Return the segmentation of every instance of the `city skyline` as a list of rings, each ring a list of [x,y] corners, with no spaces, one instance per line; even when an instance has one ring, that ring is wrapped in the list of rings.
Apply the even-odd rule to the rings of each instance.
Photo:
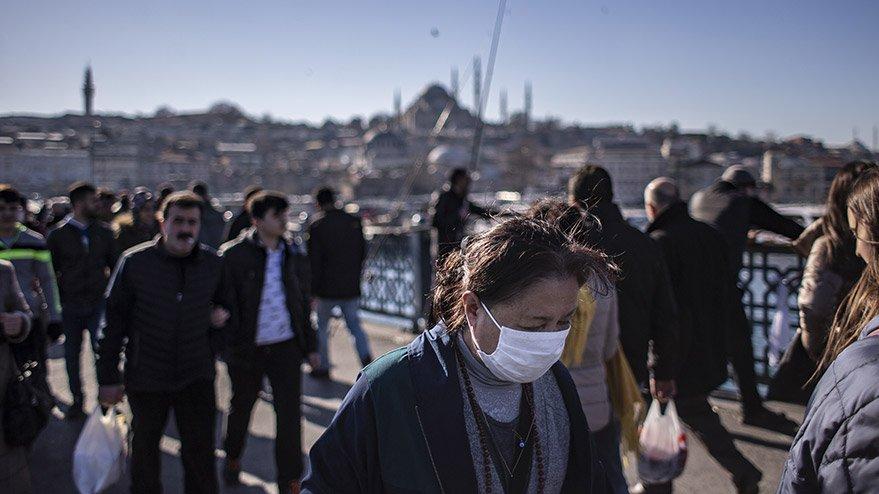
[[[101,2],[88,9],[51,1],[48,9],[22,4],[0,22],[0,113],[57,114],[82,111],[82,71],[90,61],[94,71],[95,113],[150,114],[163,105],[181,112],[203,110],[218,101],[231,101],[250,115],[319,124],[328,117],[338,121],[393,112],[394,93],[399,89],[405,107],[432,81],[449,88],[452,67],[460,72],[460,102],[472,107],[471,59],[479,55],[486,62],[496,3],[432,5],[385,1],[379,5],[289,5],[271,2],[243,10],[224,3],[177,5],[173,11],[162,1],[148,11]],[[879,6],[863,1],[834,6],[786,2],[769,6],[748,1],[733,7],[680,2],[670,6],[559,2],[545,8],[533,2],[512,2],[507,10],[485,116],[489,121],[499,118],[499,93],[505,89],[511,113],[522,109],[525,82],[532,81],[535,118],[556,117],[567,123],[596,124],[619,122],[641,126],[678,122],[682,129],[706,129],[710,124],[733,135],[743,131],[760,138],[769,130],[781,137],[804,134],[835,144],[849,142],[856,127],[861,141],[872,146],[872,127],[879,122],[879,99],[869,82],[879,77],[879,67],[866,61],[879,40],[871,26],[879,15]]]

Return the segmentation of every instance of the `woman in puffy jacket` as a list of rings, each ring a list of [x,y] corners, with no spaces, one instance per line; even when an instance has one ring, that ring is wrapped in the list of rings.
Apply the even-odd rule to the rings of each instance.
[[[876,449],[879,442],[879,342],[879,170],[867,170],[856,183],[847,203],[847,222],[856,240],[856,254],[867,263],[863,274],[842,303],[833,321],[827,342],[815,376],[822,375],[807,408],[804,422],[794,441],[779,487],[779,493],[852,492],[874,492],[879,486],[879,456]]]
[[[815,369],[825,346],[831,323],[840,304],[858,280],[866,264],[855,254],[855,238],[850,229],[847,220],[847,201],[856,180],[867,170],[876,168],[876,163],[857,161],[849,163],[838,172],[830,187],[824,216],[808,228],[794,244],[796,251],[808,254],[798,295],[799,318],[798,341],[793,343],[801,346],[807,355],[796,360],[799,371],[792,373],[780,371],[770,385],[770,395],[775,399],[805,404],[814,389],[814,383],[807,385],[808,379]],[[789,357],[792,366],[795,359]],[[795,351],[789,347],[788,352]]]

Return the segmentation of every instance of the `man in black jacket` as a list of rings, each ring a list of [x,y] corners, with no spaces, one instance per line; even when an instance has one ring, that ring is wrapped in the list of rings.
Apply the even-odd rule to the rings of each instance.
[[[251,226],[251,219],[246,207],[247,202],[256,194],[264,190],[258,186],[248,186],[244,192],[244,201],[245,205],[237,215],[227,225],[227,230],[224,234],[224,241],[226,242],[235,240],[243,230],[249,229]]]
[[[316,194],[315,199],[321,214],[309,227],[307,245],[311,268],[312,292],[316,301],[321,368],[312,370],[312,377],[329,378],[330,364],[328,345],[329,321],[335,306],[341,309],[362,365],[366,366],[373,360],[368,338],[360,324],[359,312],[361,273],[368,252],[360,218],[337,208],[334,191],[329,188],[321,188]]]
[[[737,450],[729,433],[723,426],[707,400],[709,394],[727,380],[727,337],[729,333],[730,315],[735,307],[735,282],[731,277],[725,242],[720,233],[710,226],[695,220],[689,215],[686,204],[680,200],[676,185],[671,179],[663,177],[652,181],[645,190],[645,209],[650,223],[647,232],[661,247],[670,275],[679,314],[679,350],[681,365],[675,380],[677,388],[676,407],[682,419],[706,445],[709,452],[731,475],[738,492],[757,493],[762,473]],[[663,490],[652,486],[651,491],[661,490],[670,491],[670,482]]]
[[[228,302],[231,314],[226,330],[226,363],[232,386],[232,395],[224,442],[225,457],[224,478],[228,485],[239,483],[240,464],[252,410],[265,376],[270,380],[276,417],[276,434],[275,455],[279,493],[297,492],[303,471],[301,444],[301,363],[305,357],[312,368],[320,367],[316,336],[309,317],[310,309],[307,258],[286,238],[288,201],[280,192],[266,191],[254,195],[246,205],[255,228],[222,246],[223,280],[220,291]]]
[[[104,310],[103,295],[110,275],[116,263],[116,255],[114,235],[107,225],[98,219],[99,205],[96,188],[90,184],[78,182],[70,186],[69,197],[73,211],[49,233],[47,240],[58,284],[62,309],[62,320],[65,336],[65,363],[73,402],[66,416],[72,419],[83,417],[83,390],[80,373],[80,359],[83,341],[83,331],[88,330],[93,351],[96,347],[98,326]]]
[[[214,250],[197,242],[203,201],[190,191],[169,194],[162,207],[161,234],[155,241],[142,244],[127,251],[117,265],[108,289],[106,315],[98,351],[99,402],[107,406],[118,403],[126,393],[132,413],[131,487],[133,493],[156,493],[162,491],[160,476],[161,458],[159,444],[164,432],[169,411],[173,409],[180,438],[185,477],[185,492],[215,494],[218,490],[214,454],[216,404],[214,384],[215,372],[215,352],[220,330],[230,315],[224,308],[212,304],[221,301],[216,292],[222,271],[221,260]],[[119,368],[120,354],[125,351],[124,376]]]
[[[651,394],[661,400],[667,399],[675,394],[675,377],[678,367],[678,333],[676,309],[666,265],[659,247],[650,237],[628,224],[617,205],[613,203],[613,190],[610,175],[600,166],[586,165],[570,178],[568,185],[569,204],[583,208],[600,220],[601,230],[596,239],[583,239],[590,245],[595,244],[613,258],[621,269],[621,278],[617,285],[621,344],[638,383],[643,386],[650,384]],[[652,343],[652,364],[648,370],[648,352]]]
[[[784,217],[756,196],[756,179],[744,167],[736,165],[728,168],[716,183],[694,194],[690,206],[692,217],[716,228],[723,236],[727,244],[728,256],[734,279],[738,282],[749,230],[753,228],[767,230],[795,240],[805,229],[792,220]],[[765,427],[791,433],[796,431],[797,425],[782,414],[778,414],[766,409],[757,389],[754,353],[752,338],[753,328],[741,303],[744,292],[739,290],[737,307],[732,316],[734,321],[731,331],[729,354],[736,376],[741,395],[743,410],[743,422],[750,425]]]
[[[435,197],[431,208],[432,220],[432,226],[436,231],[436,242],[437,260],[443,259],[450,252],[459,248],[461,242],[465,235],[466,222],[470,215],[474,214],[488,219],[493,212],[469,201],[468,196],[471,179],[467,169],[457,168],[450,173],[448,183],[441,192]]]

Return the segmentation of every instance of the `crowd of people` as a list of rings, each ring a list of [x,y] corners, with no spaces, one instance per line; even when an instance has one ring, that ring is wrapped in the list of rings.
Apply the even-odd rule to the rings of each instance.
[[[171,410],[179,432],[186,493],[218,493],[215,447],[217,357],[224,360],[233,391],[220,447],[225,451],[221,479],[228,485],[238,484],[252,410],[268,380],[276,419],[275,460],[279,492],[536,492],[672,493],[673,482],[626,484],[620,452],[636,450],[639,413],[647,403],[674,401],[680,418],[726,471],[737,493],[758,493],[763,472],[740,452],[707,398],[728,379],[728,363],[740,390],[743,423],[787,433],[795,438],[778,492],[861,492],[875,483],[879,374],[879,170],[874,162],[855,162],[840,170],[831,187],[824,216],[807,229],[780,214],[757,196],[758,183],[745,167],[731,166],[716,183],[684,201],[673,178],[657,177],[644,190],[646,232],[629,225],[614,201],[613,179],[603,167],[586,164],[569,179],[566,200],[541,200],[523,214],[504,214],[469,202],[469,172],[458,168],[430,207],[438,254],[431,306],[433,326],[407,346],[375,359],[358,315],[361,275],[368,251],[361,220],[340,208],[333,189],[323,187],[315,195],[317,214],[300,245],[288,233],[289,202],[282,192],[252,188],[245,191],[245,205],[235,218],[218,210],[203,182],[184,191],[136,189],[121,195],[80,182],[72,185],[67,196],[34,209],[13,185],[0,185],[0,416],[11,415],[6,391],[26,373],[36,393],[58,407],[47,381],[47,346],[62,338],[71,403],[63,407],[67,419],[80,420],[86,413],[80,361],[84,340],[95,350],[99,404],[111,408],[126,399],[131,412],[131,490],[137,493],[162,492],[160,444]],[[769,387],[770,397],[808,404],[803,425],[765,407],[757,387],[751,326],[745,312],[739,274],[751,229],[768,230],[788,238],[807,261],[799,294],[800,324]],[[302,364],[318,379],[330,379],[329,322],[336,308],[341,312],[363,370],[327,429],[310,451],[308,473],[302,457]],[[0,443],[0,492],[30,492],[26,444],[17,444],[5,434]],[[495,220],[487,231],[466,235],[471,214]]]
[[[255,188],[246,191],[245,208],[230,222],[213,204],[204,183],[193,183],[189,190],[176,192],[166,187],[157,196],[143,186],[120,196],[82,182],[71,185],[67,197],[52,199],[40,211],[29,211],[27,199],[11,185],[0,185],[0,293],[5,304],[0,319],[3,331],[0,348],[1,392],[25,370],[36,394],[45,400],[47,409],[57,405],[69,420],[81,420],[86,412],[80,365],[84,339],[92,343],[98,386],[98,403],[107,408],[126,399],[131,412],[131,491],[149,493],[162,492],[160,441],[172,410],[180,436],[186,492],[218,492],[214,458],[216,410],[215,359],[224,359],[233,391],[222,446],[226,453],[222,478],[228,485],[238,484],[252,409],[267,379],[276,416],[276,467],[279,492],[297,492],[303,472],[301,437],[301,362],[307,362],[315,378],[328,379],[331,371],[326,343],[330,311],[337,305],[343,310],[363,366],[372,361],[370,345],[359,323],[359,285],[366,244],[359,219],[336,208],[334,190],[325,187],[315,197],[321,209],[310,228],[310,257],[288,232],[289,202],[283,193]],[[0,492],[30,492],[25,445],[13,444],[0,440]],[[47,380],[47,347],[62,338],[71,402],[65,405],[53,396]],[[316,309],[320,330],[314,328],[310,314]]]

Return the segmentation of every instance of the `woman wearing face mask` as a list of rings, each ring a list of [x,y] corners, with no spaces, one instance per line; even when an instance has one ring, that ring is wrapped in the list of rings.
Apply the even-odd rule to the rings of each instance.
[[[556,226],[535,219],[513,218],[467,241],[460,251],[449,255],[438,272],[433,304],[440,324],[415,339],[408,347],[392,351],[366,368],[346,397],[331,425],[310,451],[311,471],[303,485],[304,492],[329,493],[390,492],[468,493],[575,493],[604,492],[603,475],[590,448],[588,428],[574,382],[559,360],[576,306],[579,287],[592,277],[605,278],[609,269],[606,257],[575,242]]]
[[[879,484],[879,458],[875,452],[879,440],[879,379],[879,251],[879,171],[874,169],[864,173],[855,185],[847,203],[848,223],[856,240],[856,254],[866,262],[866,267],[857,283],[843,302],[835,316],[816,376],[822,375],[810,400],[802,427],[794,441],[779,488],[779,493],[850,492],[874,492]]]

